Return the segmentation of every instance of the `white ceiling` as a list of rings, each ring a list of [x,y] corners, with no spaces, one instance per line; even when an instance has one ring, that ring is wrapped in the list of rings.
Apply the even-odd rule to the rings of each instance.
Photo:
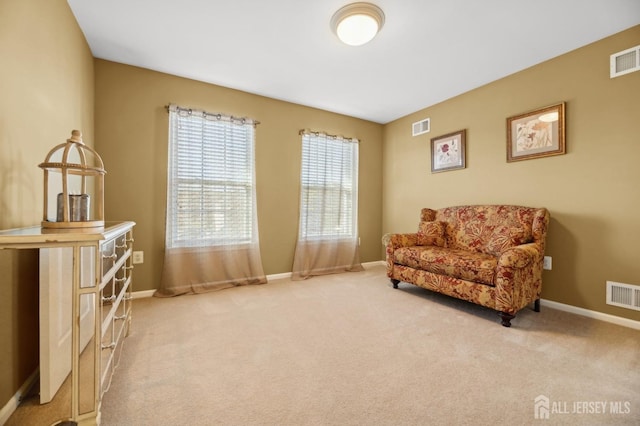
[[[352,0],[67,0],[95,57],[154,70],[382,123],[388,122],[636,25],[640,23],[640,0],[370,0],[384,10],[386,21],[382,30],[372,42],[358,48],[341,44],[329,27],[331,15]],[[608,57],[600,65],[608,68]]]

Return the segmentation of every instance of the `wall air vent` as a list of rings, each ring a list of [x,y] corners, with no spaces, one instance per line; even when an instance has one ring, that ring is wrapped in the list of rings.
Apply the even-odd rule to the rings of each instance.
[[[640,311],[640,286],[607,281],[606,296],[606,303],[610,305],[636,310]]]
[[[640,45],[617,53],[610,56],[610,78],[614,78],[633,72],[640,70]]]
[[[422,134],[427,133],[430,131],[430,118],[426,118],[426,119],[421,120],[412,124],[412,135],[415,136]]]

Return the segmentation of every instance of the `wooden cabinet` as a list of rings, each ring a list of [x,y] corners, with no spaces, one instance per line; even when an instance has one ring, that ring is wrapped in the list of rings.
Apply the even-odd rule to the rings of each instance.
[[[40,366],[41,384],[46,381],[50,394],[49,399],[53,399],[62,380],[70,381],[70,400],[59,421],[71,420],[80,424],[96,424],[100,422],[100,408],[103,395],[108,389],[123,347],[123,342],[131,326],[132,257],[133,247],[133,222],[106,223],[104,227],[96,228],[55,230],[37,227],[0,231],[0,249],[40,248],[40,327],[41,341]],[[60,381],[53,380],[57,368]]]

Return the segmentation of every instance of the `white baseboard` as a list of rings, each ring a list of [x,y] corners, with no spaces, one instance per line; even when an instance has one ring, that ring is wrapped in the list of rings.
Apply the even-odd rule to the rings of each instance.
[[[132,292],[132,299],[136,299],[143,298],[152,297],[156,290],[154,289],[155,290],[150,290],[142,291]]]
[[[637,321],[608,314],[603,313],[557,302],[544,299],[541,299],[541,305],[567,312],[611,323],[638,330],[640,330],[640,321]]]
[[[37,380],[39,376],[39,368],[37,368],[29,377],[23,384],[16,393],[5,405],[0,411],[0,425],[4,425],[17,408],[21,401]]]
[[[365,269],[370,269],[373,267],[382,266],[386,266],[386,261],[382,260],[378,260],[380,261],[375,261],[371,262],[363,263],[362,264]]]
[[[286,272],[288,273],[271,274],[266,276],[267,280],[268,281],[291,278],[292,274],[291,272]]]
[[[267,280],[270,281],[274,280],[291,278],[292,274],[291,272],[285,272],[287,273],[283,273],[267,275]],[[386,265],[385,261],[372,261],[374,262],[370,262],[362,263],[362,265],[365,269],[369,269],[376,266],[384,266]]]

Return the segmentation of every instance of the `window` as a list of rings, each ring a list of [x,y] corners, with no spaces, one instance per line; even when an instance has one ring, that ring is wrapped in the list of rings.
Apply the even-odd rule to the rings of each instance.
[[[300,223],[299,240],[332,240],[353,238],[357,237],[358,144],[357,140],[331,136],[320,133],[303,133],[302,138],[301,206],[300,211]]]
[[[170,109],[168,190],[167,211],[167,248],[196,247],[249,243],[256,242],[254,170],[254,121],[180,108],[172,105]]]

